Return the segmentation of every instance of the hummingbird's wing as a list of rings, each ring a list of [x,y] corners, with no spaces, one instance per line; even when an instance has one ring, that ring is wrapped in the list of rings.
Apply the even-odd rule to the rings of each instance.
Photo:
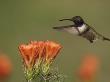
[[[60,31],[65,31],[72,34],[75,34],[79,35],[80,33],[80,31],[73,25],[70,25],[66,26],[62,26],[54,27],[52,28]]]
[[[93,30],[92,31],[95,36],[95,39],[98,39],[110,41],[110,39],[108,38],[107,38],[99,33],[92,27],[87,24],[85,25],[89,26],[87,27],[91,29],[89,30]]]
[[[65,28],[70,28],[74,26],[75,25],[69,25],[67,26],[63,26],[53,27],[53,29],[62,30]]]

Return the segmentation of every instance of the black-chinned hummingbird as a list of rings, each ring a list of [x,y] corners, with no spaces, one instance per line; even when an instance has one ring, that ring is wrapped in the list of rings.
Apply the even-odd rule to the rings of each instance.
[[[70,19],[63,19],[59,21],[61,21],[68,20],[74,22],[74,24],[72,25],[62,26],[54,27],[52,28],[60,31],[65,31],[69,33],[83,37],[90,41],[90,43],[92,43],[98,39],[110,41],[110,39],[105,37],[105,36],[102,35],[97,32],[96,32],[94,28],[90,26],[86,23],[84,21],[80,16],[76,16]]]

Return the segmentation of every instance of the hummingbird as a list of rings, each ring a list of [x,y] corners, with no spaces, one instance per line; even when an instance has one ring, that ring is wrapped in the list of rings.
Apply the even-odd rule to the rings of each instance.
[[[62,19],[58,21],[65,21],[66,20],[71,21],[74,23],[72,25],[62,26],[54,27],[52,28],[60,31],[64,31],[72,34],[75,35],[82,37],[86,39],[91,43],[92,43],[99,39],[104,40],[110,41],[110,39],[98,33],[94,28],[90,26],[84,21],[82,17],[78,16],[75,16],[69,19]]]

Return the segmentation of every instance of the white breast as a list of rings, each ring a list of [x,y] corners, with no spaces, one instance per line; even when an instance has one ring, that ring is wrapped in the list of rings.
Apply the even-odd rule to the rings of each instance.
[[[71,28],[64,28],[64,30],[72,34],[78,35],[79,34],[78,30],[74,27],[69,27]],[[80,33],[84,32],[86,28],[87,28],[85,24],[84,24],[80,27],[76,27],[79,29]]]
[[[81,33],[85,31],[87,27],[86,26],[84,23],[81,27],[78,27],[78,28],[80,32]]]

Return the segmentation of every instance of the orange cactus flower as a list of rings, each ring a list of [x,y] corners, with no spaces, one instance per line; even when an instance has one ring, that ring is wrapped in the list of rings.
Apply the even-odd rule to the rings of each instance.
[[[88,55],[86,56],[85,56],[82,62],[81,66],[79,70],[79,74],[78,72],[80,78],[83,80],[92,80],[96,73],[99,66],[99,61],[97,57],[92,55]]]
[[[33,75],[33,71],[32,69],[35,68],[34,71],[38,72],[35,74],[39,73],[39,69],[40,69],[39,67],[41,66],[43,72],[46,73],[47,73],[47,72],[49,69],[51,63],[57,55],[61,48],[62,47],[58,44],[54,42],[50,41],[31,41],[30,43],[26,45],[24,44],[20,45],[19,48],[21,55],[24,61],[24,66],[26,67],[26,70],[27,78],[29,79],[28,77],[32,77]],[[30,70],[27,70],[27,69],[31,69]]]
[[[0,53],[0,77],[1,79],[6,78],[11,74],[12,68],[12,64],[10,60],[6,55],[1,55]]]
[[[61,49],[61,45],[51,41],[46,41],[45,44],[45,62],[46,60],[49,64],[54,58],[55,60],[55,58],[60,50]]]
[[[23,44],[19,46],[19,49],[22,57],[24,61],[25,66],[30,69],[31,68],[35,65],[36,61],[40,58],[38,57],[41,57],[43,50],[43,42],[41,41],[42,42],[38,41],[40,42],[34,42],[30,41],[32,42],[27,45]]]
[[[45,42],[41,41],[31,41],[31,44],[36,45],[36,50],[38,54],[39,52],[39,59],[41,59],[44,53]]]
[[[50,66],[52,62],[58,54],[61,49],[61,45],[52,41],[46,41],[45,44],[44,53],[42,59],[43,57],[42,70],[44,74],[48,74],[50,67]]]

